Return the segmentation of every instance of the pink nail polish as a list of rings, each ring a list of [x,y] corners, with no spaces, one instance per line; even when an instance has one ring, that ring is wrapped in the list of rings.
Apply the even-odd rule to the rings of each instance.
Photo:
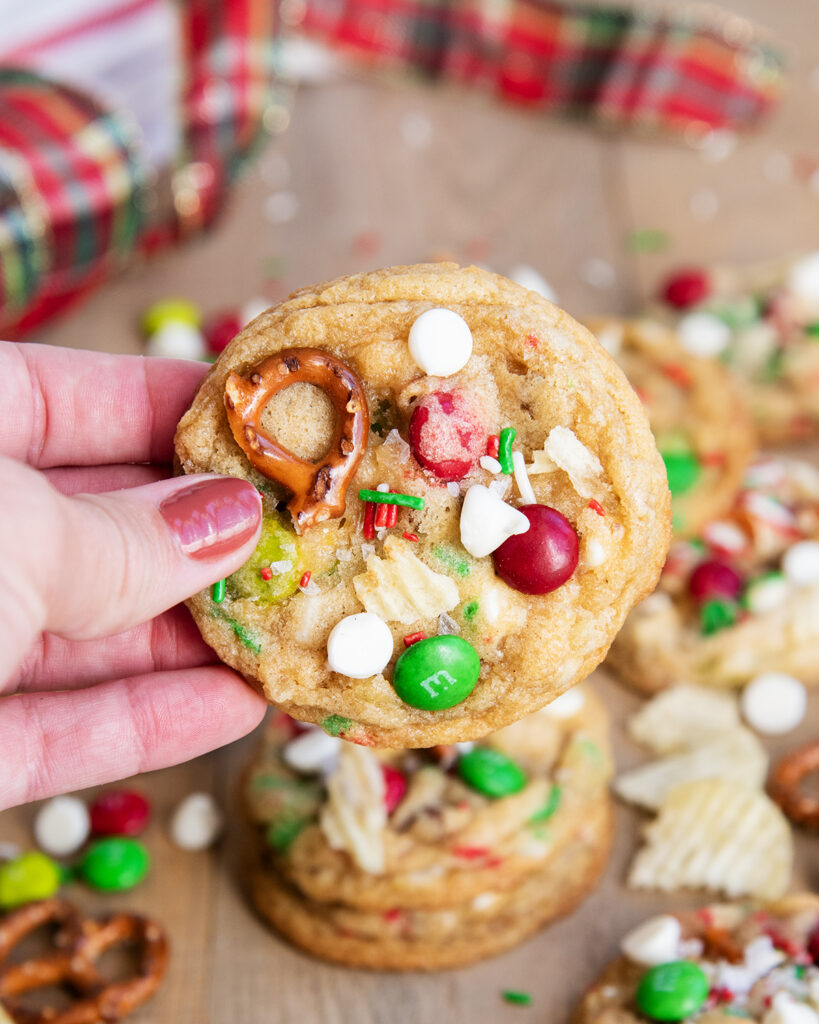
[[[173,494],[160,503],[159,511],[175,535],[184,554],[197,560],[216,558],[232,552],[254,535],[261,517],[261,499],[255,488],[244,480],[228,477],[198,482]]]

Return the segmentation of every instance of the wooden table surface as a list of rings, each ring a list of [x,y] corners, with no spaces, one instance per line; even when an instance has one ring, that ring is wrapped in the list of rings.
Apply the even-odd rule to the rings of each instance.
[[[666,270],[681,263],[762,259],[818,245],[819,176],[810,174],[814,158],[819,166],[819,45],[814,0],[733,0],[722,5],[768,25],[787,46],[791,67],[788,99],[762,131],[719,160],[679,144],[611,135],[524,114],[469,95],[344,72],[328,83],[301,88],[295,96],[290,127],[270,146],[244,181],[222,223],[209,237],[127,272],[35,341],[120,352],[139,352],[138,316],[151,301],[172,295],[187,296],[211,312],[261,294],[274,301],[302,284],[375,266],[413,262],[445,253],[462,262],[479,261],[505,273],[521,262],[535,267],[553,284],[562,305],[574,314],[629,310],[646,297]],[[76,890],[83,907],[128,906],[162,918],[174,939],[169,978],[155,1002],[133,1017],[134,1024],[407,1024],[527,1021],[562,1024],[580,992],[615,951],[619,934],[646,915],[695,898],[628,894],[622,884],[641,818],[620,807],[614,853],[603,883],[578,913],[505,956],[470,969],[433,976],[374,975],[327,966],[296,952],[266,931],[247,908],[241,896],[234,820],[223,843],[211,853],[185,854],[172,848],[165,831],[171,807],[190,790],[210,790],[231,814],[238,774],[254,742],[252,737],[197,761],[142,777],[135,783],[154,799],[157,815],[146,837],[155,864],[149,879],[134,892],[114,899]],[[640,702],[598,672],[595,678],[612,711],[619,764],[634,764],[644,756],[623,738],[622,721]],[[818,839],[800,836],[795,883],[819,888]],[[0,839],[31,845],[32,806],[0,814]],[[665,251],[636,253],[626,243],[632,231],[665,231]],[[819,693],[812,695],[808,724],[770,748],[779,751],[810,735],[819,721]],[[530,1010],[504,1005],[500,993],[505,988],[525,989],[535,996]]]

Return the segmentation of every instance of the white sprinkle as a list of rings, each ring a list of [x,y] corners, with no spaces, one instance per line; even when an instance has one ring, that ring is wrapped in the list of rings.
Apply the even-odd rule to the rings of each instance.
[[[46,853],[56,857],[63,857],[75,853],[84,844],[90,833],[90,816],[85,803],[79,798],[72,796],[58,796],[48,801],[39,809],[34,822],[34,836],[39,847]]]
[[[493,490],[476,483],[470,487],[465,496],[460,517],[460,534],[461,542],[468,552],[476,558],[487,556],[503,544],[509,537],[527,532],[530,527],[529,521],[523,513],[507,504]]]
[[[385,483],[379,483],[376,489],[380,492],[383,493],[389,492],[389,484]]]
[[[736,133],[728,129],[714,129],[706,134],[700,141],[698,148],[704,160],[713,163],[722,162],[733,154],[737,146],[738,138]]]
[[[423,312],[413,323],[410,329],[408,343],[411,357],[425,373],[435,376],[446,377],[456,373],[464,367],[472,354],[473,342],[471,330],[465,320],[453,310],[437,307]]]
[[[402,138],[404,143],[408,148],[416,150],[426,149],[431,144],[433,135],[433,126],[427,115],[419,111],[414,111],[405,114],[401,121],[400,128]]]
[[[616,284],[617,276],[615,268],[607,261],[598,257],[590,259],[583,264],[580,271],[582,279],[591,287],[600,290],[609,290]]]
[[[177,807],[172,818],[170,828],[171,838],[175,845],[184,850],[191,851],[202,851],[212,846],[222,832],[224,825],[224,817],[212,794],[202,792],[189,794]]]
[[[501,472],[501,466],[499,461],[494,457],[487,455],[480,456],[479,462],[480,466],[491,473],[496,475]]]
[[[807,693],[802,683],[791,675],[778,672],[765,672],[754,678],[743,690],[741,701],[743,715],[750,725],[759,732],[765,735],[779,735],[792,731],[801,723],[805,716],[807,705]]]
[[[385,622],[376,614],[364,612],[348,616],[339,621],[329,635],[327,646],[328,661],[332,670],[351,678],[362,679],[379,674],[386,666],[392,657],[394,645],[391,631]]]
[[[677,330],[679,340],[685,349],[695,355],[706,357],[715,357],[721,354],[728,346],[731,340],[731,330],[729,326],[713,314],[704,312],[686,314],[678,321]]]
[[[282,751],[282,758],[287,766],[300,773],[313,774],[324,770],[336,762],[342,742],[340,738],[329,735],[319,728],[305,731],[286,744]]]
[[[782,561],[782,571],[789,582],[797,586],[810,586],[819,583],[819,541],[804,540],[793,545],[785,552]]]
[[[670,915],[659,915],[649,919],[629,932],[621,939],[620,948],[623,954],[634,963],[647,966],[653,966],[677,960],[682,931],[681,925],[678,919]]]
[[[293,220],[299,212],[300,204],[298,196],[293,191],[280,191],[270,194],[264,204],[264,215],[269,222],[276,224],[282,224]]]
[[[451,496],[456,498],[460,497],[460,488],[458,483],[454,481],[447,482],[447,491]]]
[[[193,325],[176,321],[166,323],[150,336],[147,342],[146,351],[149,356],[197,361],[203,359],[206,354],[206,346],[203,334]]]
[[[511,280],[530,291],[537,293],[551,302],[555,303],[557,299],[555,291],[549,282],[532,266],[525,264],[519,264],[511,269],[508,276]]]
[[[763,163],[763,174],[769,180],[777,184],[785,184],[791,180],[792,174],[792,162],[790,158],[786,153],[780,151],[776,151],[767,155]]]
[[[525,462],[522,452],[515,450],[512,454],[512,458],[514,477],[516,483],[522,500],[525,505],[538,503],[527,473]]]
[[[720,201],[716,192],[712,189],[702,188],[693,193],[689,201],[689,208],[692,215],[696,220],[703,222],[707,222],[712,220],[716,217],[720,207]]]

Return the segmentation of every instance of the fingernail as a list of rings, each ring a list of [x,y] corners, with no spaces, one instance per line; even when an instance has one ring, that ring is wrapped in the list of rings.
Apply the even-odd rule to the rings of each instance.
[[[216,558],[234,551],[254,535],[261,517],[261,499],[255,488],[244,480],[227,477],[198,482],[173,494],[161,502],[159,511],[176,537],[184,555],[197,560]]]

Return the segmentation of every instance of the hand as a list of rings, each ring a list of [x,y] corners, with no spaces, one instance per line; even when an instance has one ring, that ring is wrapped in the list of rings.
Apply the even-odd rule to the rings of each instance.
[[[107,355],[40,346],[0,344],[0,696],[0,808],[181,762],[246,734],[262,719],[266,704],[235,672],[220,664],[178,602],[236,570],[253,553],[260,531],[262,502],[248,482],[208,475],[169,479],[174,429],[207,370],[203,364]]]

